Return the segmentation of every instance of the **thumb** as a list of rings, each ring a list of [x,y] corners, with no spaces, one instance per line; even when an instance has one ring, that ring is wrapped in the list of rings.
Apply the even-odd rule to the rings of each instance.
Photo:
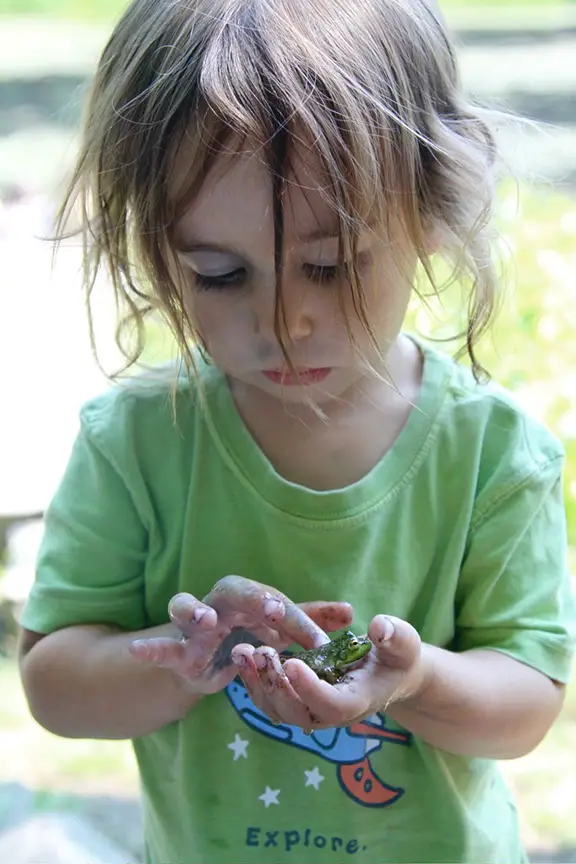
[[[137,661],[167,669],[176,670],[182,666],[186,655],[184,642],[168,637],[155,637],[146,639],[138,639],[131,642],[128,647],[130,655]]]
[[[414,627],[404,620],[392,616],[378,615],[373,618],[368,630],[368,635],[376,650],[378,661],[390,668],[408,670],[418,661],[421,653],[421,639]]]

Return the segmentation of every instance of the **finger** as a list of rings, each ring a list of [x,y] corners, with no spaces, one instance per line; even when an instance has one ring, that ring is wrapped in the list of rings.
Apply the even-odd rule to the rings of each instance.
[[[357,695],[356,688],[334,686],[322,680],[307,666],[303,662],[294,658],[287,661],[284,665],[284,671],[301,702],[306,705],[310,713],[315,717],[317,722],[323,725],[334,726],[342,725],[348,718],[360,714],[364,706],[365,697]]]
[[[214,609],[187,593],[179,593],[172,598],[169,604],[168,611],[169,617],[178,629],[186,636],[191,636],[196,628],[207,630],[214,628],[217,624],[218,616]]]
[[[296,604],[287,598],[285,599],[285,613],[283,621],[277,628],[286,640],[300,645],[305,649],[312,648],[316,648],[328,643],[330,639],[321,627],[320,627]]]
[[[353,619],[353,608],[350,603],[342,602],[311,601],[298,604],[301,609],[325,632],[330,632],[346,628],[350,625]]]
[[[219,613],[232,610],[251,616],[260,624],[272,627],[289,643],[294,642],[305,648],[319,647],[329,641],[329,637],[306,613],[281,592],[269,586],[235,575],[231,575],[219,580],[203,601]]]
[[[298,697],[284,673],[278,654],[267,646],[254,650],[249,646],[238,646],[234,651],[234,660],[245,683],[254,703],[276,722],[281,722],[291,725],[297,725],[307,729],[314,725],[314,719],[307,708]]]
[[[263,640],[257,635],[243,627],[232,627],[232,628],[226,637],[222,640],[214,654],[212,661],[213,665],[216,670],[221,670],[232,664],[231,652],[236,645],[245,644],[255,647],[263,644]]]
[[[134,640],[129,646],[129,651],[132,657],[137,661],[169,669],[176,669],[182,667],[185,660],[185,656],[186,652],[184,643],[168,637],[155,637],[151,639],[144,639]]]
[[[391,616],[376,615],[369,626],[368,635],[375,648],[377,661],[391,669],[408,670],[418,661],[421,651],[421,641],[418,632],[407,622]]]
[[[255,664],[252,656],[249,650],[244,652],[244,648],[252,649],[252,646],[242,646],[238,651],[235,647],[233,654],[233,662],[244,685],[254,705],[262,711],[275,723],[281,723],[282,719],[269,701],[260,679],[259,672]]]
[[[245,642],[254,646],[265,645],[272,647],[279,652],[290,644],[290,640],[281,636],[278,631],[264,624],[257,624],[257,633],[252,632],[256,626],[254,620],[249,620],[251,616],[246,616],[235,613],[234,621],[240,621],[247,618],[247,626],[233,626],[221,650],[228,649],[225,660],[228,661],[231,648],[238,644]],[[337,602],[314,601],[297,604],[325,632],[346,628],[351,623],[353,616],[353,610],[350,604]]]
[[[312,715],[307,705],[305,705],[294,690],[284,671],[278,655],[274,650],[266,647],[255,650],[253,657],[265,693],[274,710],[286,724],[300,726],[307,729],[311,728],[315,723],[315,719]]]

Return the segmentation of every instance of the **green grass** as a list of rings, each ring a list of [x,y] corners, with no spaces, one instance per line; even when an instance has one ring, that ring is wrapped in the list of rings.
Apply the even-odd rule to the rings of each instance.
[[[127,3],[123,0],[0,0],[0,15],[36,15],[57,18],[77,20],[111,20],[118,16]]]
[[[455,8],[461,10],[465,10],[469,8],[496,7],[499,9],[506,8],[523,8],[532,7],[541,8],[560,7],[571,2],[571,0],[440,0],[440,7],[448,9]]]

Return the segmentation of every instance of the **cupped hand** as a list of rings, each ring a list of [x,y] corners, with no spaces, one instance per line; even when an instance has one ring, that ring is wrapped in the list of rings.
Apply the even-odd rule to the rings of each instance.
[[[232,659],[254,704],[270,717],[274,722],[300,726],[307,731],[319,729],[346,726],[364,719],[397,701],[412,697],[425,685],[426,674],[420,637],[414,628],[404,620],[378,614],[371,623],[367,634],[374,646],[357,667],[348,672],[342,681],[333,685],[322,680],[307,666],[295,657],[281,663],[277,651],[268,646],[255,648],[249,644],[237,645],[232,652]]]
[[[218,581],[209,594],[200,600],[187,593],[178,594],[170,601],[168,611],[172,624],[150,638],[139,639],[132,643],[130,650],[133,657],[142,662],[172,670],[185,678],[191,691],[203,695],[218,692],[233,680],[238,671],[231,659],[232,649],[239,644],[271,646],[277,653],[294,642],[305,648],[317,647],[329,641],[326,633],[348,626],[354,614],[349,603],[319,601],[296,604],[275,588],[238,576],[228,576]]]

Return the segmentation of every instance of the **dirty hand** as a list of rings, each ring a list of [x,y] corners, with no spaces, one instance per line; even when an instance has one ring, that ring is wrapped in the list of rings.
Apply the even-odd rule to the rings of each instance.
[[[235,575],[220,579],[202,601],[187,593],[181,593],[171,599],[168,610],[172,625],[166,625],[166,634],[133,642],[130,649],[132,656],[139,661],[171,670],[186,678],[189,691],[202,695],[219,692],[237,676],[237,670],[231,660],[231,650],[240,643],[255,645],[267,644],[279,652],[294,642],[305,648],[317,647],[329,641],[325,633],[347,627],[354,613],[349,603],[319,601],[296,604],[275,588]]]
[[[281,664],[278,654],[272,647],[255,647],[245,644],[236,646],[232,652],[232,659],[253,702],[275,722],[299,726],[308,731],[325,728],[344,727],[364,719],[397,701],[413,697],[426,686],[427,679],[420,638],[415,629],[404,620],[378,614],[371,623],[367,634],[374,646],[357,667],[346,673],[342,681],[334,685],[319,679],[313,671],[295,656]]]

